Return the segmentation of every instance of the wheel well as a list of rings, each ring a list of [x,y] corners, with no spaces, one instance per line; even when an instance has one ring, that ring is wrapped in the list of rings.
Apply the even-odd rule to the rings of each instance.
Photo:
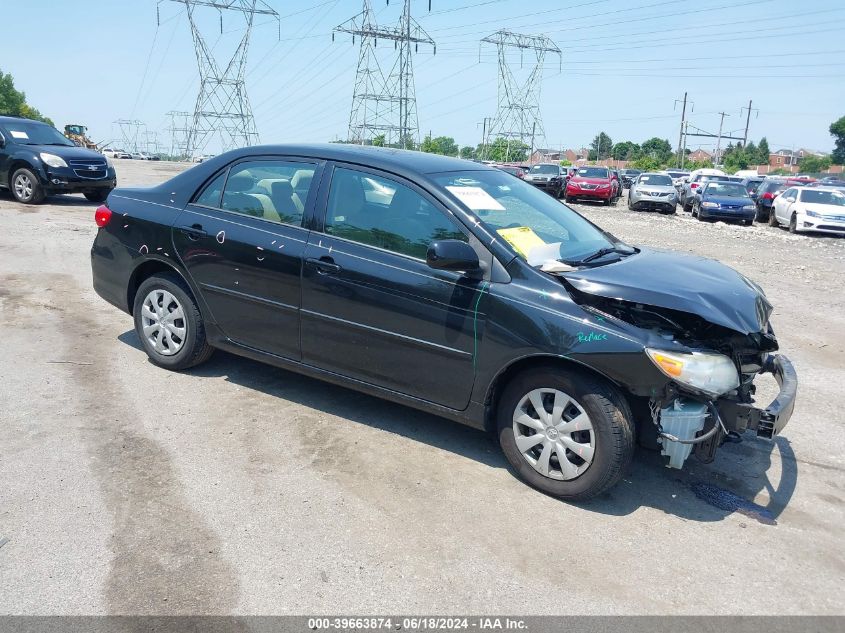
[[[132,312],[135,298],[138,289],[144,281],[152,276],[163,272],[176,274],[184,281],[186,286],[192,297],[196,300],[191,290],[189,285],[180,271],[175,267],[159,260],[148,260],[137,267],[133,272],[128,283],[127,298],[127,305],[130,312]]]
[[[620,385],[605,375],[586,365],[563,357],[541,355],[520,359],[514,362],[497,375],[488,389],[485,400],[485,418],[484,422],[485,430],[489,432],[496,432],[495,414],[501,394],[513,378],[523,372],[540,367],[549,367],[564,368],[590,374],[595,377],[604,380],[618,388],[624,396],[628,393]]]
[[[11,165],[7,174],[7,182],[9,187],[11,187],[12,176],[17,169],[22,168],[26,168],[34,171],[34,167],[26,161],[21,159],[16,159],[18,160],[13,161]]]

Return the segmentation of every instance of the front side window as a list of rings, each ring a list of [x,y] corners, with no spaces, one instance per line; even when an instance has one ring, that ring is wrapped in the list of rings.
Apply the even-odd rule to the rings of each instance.
[[[533,266],[541,266],[550,260],[577,261],[601,250],[625,245],[614,242],[604,233],[585,219],[547,194],[523,181],[510,178],[496,170],[449,172],[433,175],[435,182],[447,193],[455,198],[484,223],[490,232],[498,235],[522,258]]]
[[[283,224],[301,225],[307,199],[312,186],[316,165],[311,163],[263,160],[240,162],[230,168],[219,202],[214,202],[216,193],[217,179],[211,182],[198,198],[197,203],[221,208],[233,212]]]
[[[326,233],[363,244],[380,248],[419,259],[425,259],[429,244],[434,240],[453,239],[468,241],[467,237],[453,220],[418,193],[409,187],[389,179],[347,168],[336,168],[333,173],[329,195],[325,226]],[[511,176],[500,172],[501,177],[509,181],[514,180]]]

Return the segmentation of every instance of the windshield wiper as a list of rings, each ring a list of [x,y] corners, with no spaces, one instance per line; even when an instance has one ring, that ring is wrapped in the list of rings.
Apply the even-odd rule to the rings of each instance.
[[[625,248],[621,248],[620,246],[614,246],[612,247],[608,247],[602,248],[588,256],[580,260],[577,260],[573,262],[566,262],[575,265],[583,265],[615,252],[622,255],[630,255],[637,251],[629,247]]]

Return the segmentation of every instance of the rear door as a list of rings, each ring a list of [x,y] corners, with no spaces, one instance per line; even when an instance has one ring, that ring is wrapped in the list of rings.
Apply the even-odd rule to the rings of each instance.
[[[413,183],[388,174],[355,166],[336,165],[325,191],[320,193],[320,209],[326,209],[320,232],[314,231],[307,246],[303,274],[302,319],[302,344],[303,362],[352,378],[455,409],[464,409],[468,404],[474,379],[474,344],[483,331],[484,279],[471,279],[460,273],[430,269],[425,260],[428,244],[435,239],[458,239],[472,243],[482,260],[490,257],[450,212]]]
[[[299,334],[300,282],[302,259],[309,232],[303,225],[303,219],[313,201],[313,183],[319,177],[321,162],[285,157],[241,159],[217,173],[198,193],[176,220],[174,227],[174,244],[180,258],[202,294],[213,320],[228,338],[242,345],[294,360],[300,360]]]

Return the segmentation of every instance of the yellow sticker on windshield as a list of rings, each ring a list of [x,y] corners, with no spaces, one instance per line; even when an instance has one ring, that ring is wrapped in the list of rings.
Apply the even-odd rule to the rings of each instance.
[[[498,229],[497,233],[503,237],[513,248],[527,260],[531,250],[539,246],[545,246],[545,242],[529,227],[522,227],[506,228]]]

